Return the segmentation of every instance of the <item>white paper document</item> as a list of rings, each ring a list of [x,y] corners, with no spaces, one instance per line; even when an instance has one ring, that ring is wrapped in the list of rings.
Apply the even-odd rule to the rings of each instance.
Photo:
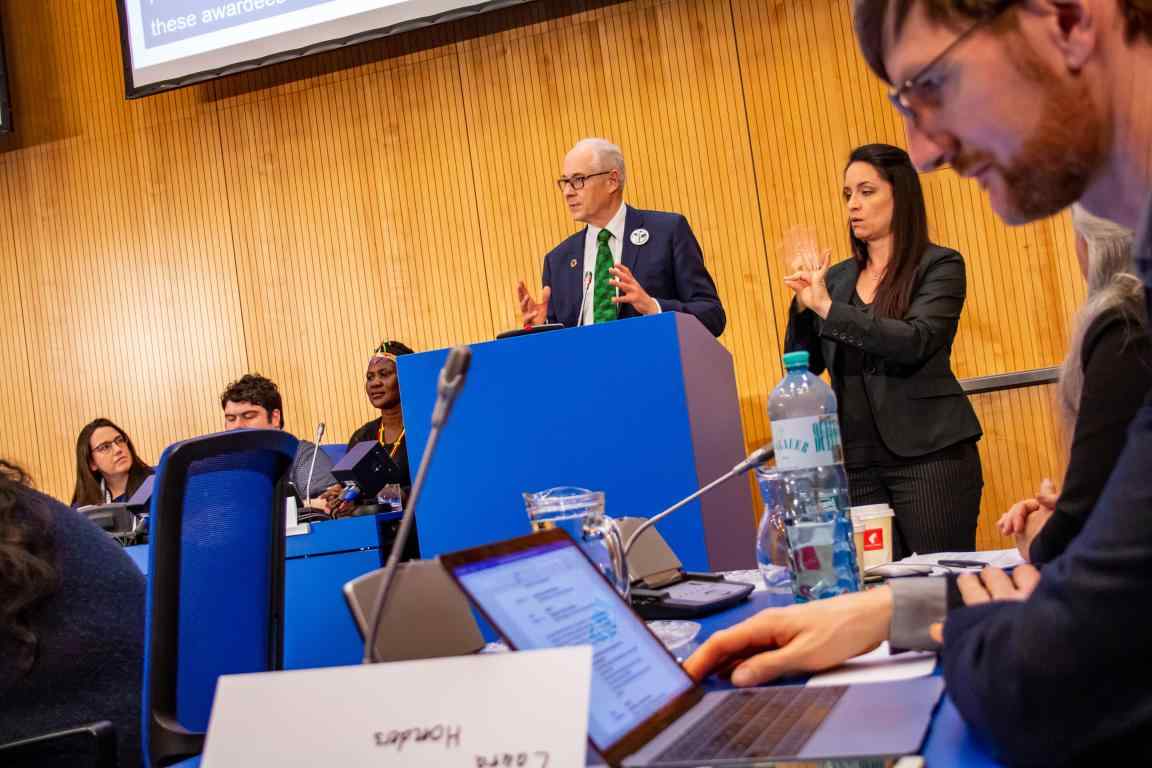
[[[463,768],[554,768],[585,765],[592,657],[590,645],[547,650],[344,667],[224,676],[219,680],[202,761],[205,768],[338,766],[342,768],[456,766]]]
[[[987,565],[1003,569],[1017,567],[1025,562],[1015,548],[1001,550],[970,552],[943,552],[926,555],[913,555],[898,561],[879,565],[866,569],[865,573],[879,575],[888,578],[921,575],[939,575],[967,571],[976,571]]]
[[[908,652],[892,655],[885,640],[877,649],[849,660],[837,668],[815,675],[808,680],[807,686],[822,686],[847,685],[902,680],[928,676],[934,671],[937,655],[933,652]]]

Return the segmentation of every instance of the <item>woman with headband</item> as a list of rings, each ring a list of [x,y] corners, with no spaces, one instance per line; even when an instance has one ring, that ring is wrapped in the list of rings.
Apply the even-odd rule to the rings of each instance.
[[[413,353],[411,349],[402,343],[389,340],[379,345],[370,357],[365,375],[365,391],[372,406],[380,411],[380,417],[365,424],[352,435],[349,441],[349,448],[362,442],[375,440],[387,448],[390,456],[399,469],[402,477],[401,486],[406,493],[411,484],[410,470],[406,448],[405,433],[396,362],[398,356]]]
[[[379,345],[370,357],[365,375],[365,391],[371,404],[380,411],[380,417],[365,424],[352,435],[348,444],[349,449],[362,442],[376,441],[385,447],[400,472],[402,497],[406,499],[411,483],[410,470],[406,447],[405,433],[398,381],[396,361],[398,356],[412,353],[411,349],[402,343],[388,340]],[[414,530],[402,555],[402,560],[419,559],[418,540]],[[339,502],[339,486],[335,495],[327,500],[336,517],[346,514],[349,508],[346,502]]]

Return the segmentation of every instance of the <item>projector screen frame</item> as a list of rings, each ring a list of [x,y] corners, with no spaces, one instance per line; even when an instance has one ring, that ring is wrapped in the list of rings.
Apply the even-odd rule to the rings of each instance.
[[[468,5],[444,12],[363,31],[340,38],[334,38],[308,45],[164,80],[142,85],[135,84],[130,40],[129,19],[125,0],[116,0],[125,88],[125,97],[130,100],[175,90],[229,76],[352,46],[418,29],[424,28],[531,2],[537,0],[475,0]]]

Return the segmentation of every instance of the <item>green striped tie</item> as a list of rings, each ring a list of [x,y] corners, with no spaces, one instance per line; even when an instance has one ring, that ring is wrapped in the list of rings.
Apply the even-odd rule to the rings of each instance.
[[[614,266],[613,257],[608,243],[612,236],[610,231],[602,229],[597,236],[598,244],[594,278],[593,309],[593,318],[595,323],[609,322],[618,319],[618,306],[611,301],[615,294],[615,288],[609,284],[611,277],[609,270]]]

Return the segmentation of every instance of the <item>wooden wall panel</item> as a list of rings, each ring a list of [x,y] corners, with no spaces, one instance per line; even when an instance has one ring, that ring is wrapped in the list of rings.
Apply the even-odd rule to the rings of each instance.
[[[0,360],[4,360],[4,371],[0,379],[0,457],[16,462],[34,474],[34,479],[40,488],[47,488],[38,473],[45,465],[40,454],[44,443],[37,428],[35,387],[32,381],[27,351],[30,344],[39,343],[39,335],[27,327],[25,316],[28,305],[37,299],[25,291],[22,283],[20,266],[14,246],[12,212],[7,205],[0,212]],[[0,158],[0,193],[5,200],[10,199],[14,164],[7,158]]]
[[[289,428],[300,436],[311,435],[318,419],[327,421],[330,441],[342,442],[374,414],[361,388],[368,354],[384,338],[398,339],[419,350],[493,338],[495,332],[475,214],[475,202],[456,59],[450,53],[332,82],[327,87],[285,92],[221,109],[222,137],[229,182],[227,190],[251,368],[275,379],[283,391]]]
[[[244,345],[226,214],[218,194],[223,185],[214,117],[208,117],[109,138],[60,142],[12,154],[9,184],[16,254],[21,266],[21,290],[29,298],[24,315],[30,338],[26,353],[36,386],[36,410],[41,464],[36,470],[45,487],[61,497],[70,497],[74,469],[73,448],[78,429],[95,416],[107,416],[127,430],[146,460],[155,461],[165,444],[216,428],[219,406],[213,404],[221,371],[243,367]]]
[[[1046,385],[975,395],[972,400],[984,430],[984,437],[979,444],[985,482],[982,500],[982,510],[977,533],[978,549],[996,549],[1014,546],[1011,539],[1000,536],[994,524],[1014,503],[1035,494],[1043,477],[1050,478],[1060,488],[1067,459],[1067,445],[1055,405],[1055,385]]]
[[[0,10],[7,38],[8,73],[17,133],[0,141],[0,146],[21,147],[80,137],[110,136],[178,120],[193,119],[198,112],[206,111],[203,86],[180,90],[141,100],[127,101],[124,97],[124,85],[116,2],[82,0],[0,0]]]
[[[100,413],[122,421],[151,461],[168,442],[220,427],[218,392],[248,369],[271,375],[283,387],[290,431],[305,437],[320,418],[338,440],[372,415],[361,386],[365,356],[386,335],[423,349],[486,339],[517,322],[512,290],[518,278],[537,285],[543,254],[575,229],[553,184],[566,150],[583,135],[605,135],[623,146],[629,165],[628,202],[687,214],[700,240],[730,317],[722,342],[734,354],[747,443],[767,440],[766,398],[777,380],[788,299],[777,242],[791,225],[811,224],[840,259],[848,255],[840,177],[850,148],[865,141],[903,142],[902,125],[854,48],[849,0],[548,0],[133,102],[125,101],[114,3],[2,0],[18,135],[0,140],[0,194],[7,205],[0,223],[0,346],[10,374],[0,387],[0,454],[20,458],[57,496],[70,494],[73,438],[80,425]],[[934,238],[965,253],[971,285],[953,360],[961,377],[1053,365],[1062,354],[1072,312],[1082,297],[1066,216],[1014,230],[1001,225],[977,188],[943,170],[923,176]],[[1063,462],[1046,388],[978,396],[987,483],[980,544],[1003,546],[990,526],[1003,510]]]

